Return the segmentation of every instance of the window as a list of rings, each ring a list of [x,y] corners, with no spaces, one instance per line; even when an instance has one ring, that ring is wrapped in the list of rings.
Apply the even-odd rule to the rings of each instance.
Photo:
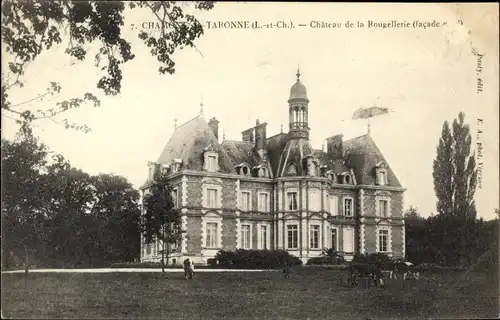
[[[260,177],[267,177],[267,172],[266,168],[262,167],[258,170],[259,176]]]
[[[329,206],[330,214],[335,216],[338,215],[338,197],[336,196],[330,196],[329,199]]]
[[[320,226],[318,225],[311,225],[310,228],[310,248],[313,249],[319,249],[320,245],[319,243],[320,239]]]
[[[241,205],[241,209],[244,211],[250,211],[250,205],[251,203],[250,192],[242,192],[241,195],[242,202]]]
[[[290,249],[298,249],[298,225],[287,225],[287,248]]]
[[[216,160],[217,160],[216,156],[212,155],[208,155],[210,156],[207,156],[207,170],[212,172],[216,171],[217,166],[216,165]]]
[[[380,171],[379,174],[379,185],[386,185],[387,183],[387,173],[384,171]]]
[[[348,227],[348,228],[343,229],[343,251],[349,253],[354,252],[354,230],[352,227]]]
[[[245,176],[249,175],[250,171],[250,169],[246,166],[242,166],[241,171],[242,175],[246,175]]]
[[[288,169],[287,173],[289,174],[287,175],[296,175],[297,173],[297,166],[295,164],[291,164]]]
[[[332,248],[337,251],[338,251],[338,244],[337,237],[338,233],[336,228],[332,228],[331,231],[331,248]]]
[[[216,208],[217,206],[217,189],[207,189],[207,195],[208,199],[207,204],[209,208]]]
[[[172,196],[173,206],[174,208],[178,208],[179,203],[178,200],[178,190],[177,188],[173,190],[172,191],[171,198]]]
[[[152,245],[148,244],[146,246],[146,254],[149,254],[147,255],[151,254],[151,246]]]
[[[216,223],[206,223],[206,246],[210,248],[216,248],[217,246],[217,238],[218,224]]]
[[[379,216],[383,217],[387,217],[388,215],[388,201],[386,200],[379,200],[378,203],[378,208]]]
[[[309,194],[309,209],[313,211],[320,211],[321,209],[321,194],[319,190],[311,190]]]
[[[251,247],[251,225],[241,225],[241,238],[242,248],[245,249],[250,249]]]
[[[267,225],[260,225],[259,228],[260,233],[259,235],[259,239],[260,249],[265,249],[263,250],[269,249],[267,241],[268,231]]]
[[[288,209],[291,210],[296,210],[298,209],[297,202],[297,192],[288,192],[287,195]]]
[[[259,211],[264,212],[270,211],[269,210],[269,195],[266,193],[259,193]]]
[[[351,180],[351,179],[350,175],[346,174],[344,177],[345,184],[350,184]]]
[[[352,209],[353,200],[349,198],[345,198],[347,199],[344,199],[344,215],[349,217],[353,215],[353,207]]]
[[[381,252],[387,252],[388,250],[388,236],[389,238],[388,230],[379,230],[379,240],[378,242],[379,246],[378,251]]]

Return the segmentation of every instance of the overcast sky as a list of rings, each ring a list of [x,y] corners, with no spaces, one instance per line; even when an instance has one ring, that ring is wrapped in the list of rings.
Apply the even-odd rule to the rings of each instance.
[[[405,196],[405,208],[415,205],[425,217],[436,210],[432,178],[432,165],[443,122],[452,120],[463,110],[476,140],[476,118],[483,118],[481,141],[483,145],[483,187],[476,192],[479,215],[491,219],[499,203],[498,120],[498,4],[489,4],[489,9],[476,5],[461,10],[453,5],[419,4],[379,4],[275,3],[217,3],[213,10],[197,15],[201,21],[256,20],[262,23],[282,21],[307,24],[309,26],[292,29],[205,29],[205,34],[195,43],[202,54],[192,48],[179,51],[175,56],[177,72],[173,75],[159,75],[157,62],[137,37],[137,33],[143,22],[155,21],[151,15],[143,11],[127,12],[124,31],[137,57],[123,67],[123,83],[121,96],[101,98],[102,108],[87,107],[65,114],[70,120],[90,126],[93,131],[87,134],[66,130],[50,121],[39,122],[35,131],[51,149],[62,154],[76,167],[93,174],[103,172],[124,175],[138,188],[147,178],[147,161],[156,161],[174,129],[174,117],[180,124],[198,115],[203,96],[205,118],[216,117],[220,122],[220,137],[224,129],[227,140],[241,140],[241,131],[254,125],[257,118],[268,123],[268,137],[280,132],[280,123],[288,130],[288,91],[295,81],[296,68],[300,65],[301,79],[308,89],[310,135],[314,148],[320,148],[325,138],[341,132],[347,140],[367,132],[366,120],[350,120],[354,109],[375,105],[392,109],[393,113],[372,119],[371,135],[407,192]],[[31,104],[31,109],[48,108],[56,101],[88,92],[99,93],[95,86],[100,76],[91,59],[77,63],[65,54],[63,46],[42,54],[27,70],[25,88],[11,93],[10,98],[13,103],[35,96],[46,88],[50,81],[59,81],[63,88],[60,96]],[[345,21],[395,21],[427,21],[448,22],[444,27],[424,29],[403,28],[393,29],[344,28]],[[484,83],[484,92],[476,94],[476,73],[477,57],[471,52],[473,48],[484,55],[481,77]],[[309,27],[311,21],[341,22],[341,29],[319,29]],[[12,138],[16,128],[10,120],[3,117],[3,137]]]

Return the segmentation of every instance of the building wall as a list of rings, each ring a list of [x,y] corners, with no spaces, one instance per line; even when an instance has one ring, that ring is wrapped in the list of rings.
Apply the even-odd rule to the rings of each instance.
[[[221,250],[237,250],[241,245],[241,223],[251,224],[251,249],[258,249],[259,237],[258,225],[263,222],[268,223],[269,241],[270,248],[286,248],[286,224],[294,220],[299,226],[299,248],[289,252],[300,257],[305,263],[309,257],[320,256],[322,249],[329,247],[331,240],[331,228],[335,227],[338,233],[337,244],[338,251],[344,251],[344,230],[348,227],[354,228],[354,236],[353,245],[356,252],[369,253],[377,252],[377,227],[381,222],[390,226],[391,253],[395,256],[404,256],[403,196],[402,192],[365,189],[361,191],[352,187],[339,185],[335,186],[317,179],[288,181],[271,182],[268,178],[263,181],[241,177],[216,175],[216,180],[220,182],[221,189],[220,200],[221,208],[217,209],[221,216]],[[188,175],[178,176],[171,182],[177,188],[184,205],[183,211],[186,216],[187,239],[183,255],[192,257],[198,263],[206,263],[207,258],[214,258],[215,250],[202,250],[203,239],[202,218],[206,211],[203,207],[203,181],[210,179],[210,175]],[[376,216],[377,200],[381,196],[390,199],[390,217],[383,219]],[[312,222],[320,224],[320,249],[310,249],[310,226]],[[338,215],[328,220],[324,219],[329,215],[327,195],[334,195],[338,197]],[[248,213],[241,211],[240,191],[249,191],[251,195],[251,209]],[[269,194],[268,212],[258,212],[258,192],[265,192]],[[297,191],[298,209],[291,213],[287,206],[287,191]],[[315,188],[321,193],[319,209],[313,212],[309,209],[314,207],[310,202],[309,192]],[[352,197],[353,217],[344,217],[344,197]],[[285,220],[275,220],[275,212],[281,212]],[[143,260],[149,260],[152,256],[142,256]],[[349,254],[348,259],[353,257]]]

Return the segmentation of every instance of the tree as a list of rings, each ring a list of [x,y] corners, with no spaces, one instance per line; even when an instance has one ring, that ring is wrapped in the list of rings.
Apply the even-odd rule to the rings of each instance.
[[[46,146],[40,143],[38,139],[30,135],[19,135],[13,142],[2,139],[2,243],[3,263],[8,266],[14,256],[24,257],[26,267],[28,267],[28,254],[32,254],[43,242],[44,233],[43,228],[44,213],[41,209],[43,205],[44,183],[43,170],[47,163],[47,156],[49,152]]]
[[[470,129],[468,125],[464,123],[465,114],[460,112],[457,119],[454,120],[451,131],[448,122],[445,121],[437,149],[437,155],[433,165],[434,190],[438,199],[437,204],[437,209],[438,213],[450,216],[455,216],[465,219],[476,219],[476,210],[474,200],[474,195],[476,187],[477,173],[475,158],[475,153],[471,153],[471,142]]]
[[[51,152],[32,135],[20,134],[14,142],[2,140],[2,176],[3,180],[2,199],[2,264],[8,268],[17,257],[24,257],[26,269],[32,264],[51,266],[100,266],[119,261],[131,261],[139,255],[140,241],[140,211],[138,207],[139,194],[124,177],[103,174],[92,176],[71,166],[62,156]]]
[[[97,176],[92,177],[95,198],[91,212],[96,222],[97,232],[100,236],[98,239],[99,248],[102,253],[101,259],[108,263],[112,262],[129,261],[133,261],[140,253],[140,222],[139,193],[125,178],[118,176],[106,174],[100,174]]]
[[[172,246],[180,246],[185,232],[182,228],[182,223],[180,211],[175,209],[175,204],[172,195],[172,189],[165,176],[161,174],[157,174],[144,199],[143,231],[144,243],[148,245],[156,241],[161,240],[162,252],[162,272],[164,272],[165,260],[165,254],[166,252],[167,265]]]
[[[150,52],[160,63],[158,70],[160,74],[173,74],[175,70],[175,63],[171,58],[178,48],[195,47],[194,41],[203,34],[203,26],[192,14],[186,14],[182,7],[188,4],[171,1],[74,1],[70,0],[52,1],[28,1],[6,0],[2,2],[2,46],[6,56],[10,57],[7,74],[2,74],[1,97],[1,108],[3,116],[13,119],[19,124],[26,125],[35,120],[48,119],[68,127],[88,131],[88,127],[71,123],[66,118],[60,123],[53,118],[71,109],[78,108],[88,101],[97,106],[101,105],[99,100],[93,93],[86,93],[79,97],[59,102],[52,108],[34,111],[22,108],[26,103],[42,100],[45,96],[60,93],[61,85],[55,82],[50,83],[46,92],[22,101],[11,102],[8,97],[11,88],[24,86],[22,78],[29,64],[34,62],[42,53],[66,41],[67,47],[64,53],[81,61],[92,55],[101,76],[96,86],[107,95],[116,95],[120,93],[123,76],[120,66],[135,58],[130,42],[122,36],[127,2],[130,11],[149,10],[160,31],[157,35],[154,29],[148,31],[140,30],[137,35],[147,47],[151,48]],[[213,8],[213,2],[198,1],[191,4],[198,10],[209,10]],[[91,45],[98,46],[94,51]]]

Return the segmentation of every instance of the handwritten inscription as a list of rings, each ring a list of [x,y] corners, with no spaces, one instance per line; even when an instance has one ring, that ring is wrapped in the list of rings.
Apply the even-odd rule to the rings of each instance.
[[[478,118],[476,122],[477,126],[476,139],[476,146],[477,152],[476,156],[477,160],[477,184],[478,188],[482,189],[483,164],[483,145],[481,141],[482,139],[482,134],[483,132],[481,128],[483,123],[483,119]]]

